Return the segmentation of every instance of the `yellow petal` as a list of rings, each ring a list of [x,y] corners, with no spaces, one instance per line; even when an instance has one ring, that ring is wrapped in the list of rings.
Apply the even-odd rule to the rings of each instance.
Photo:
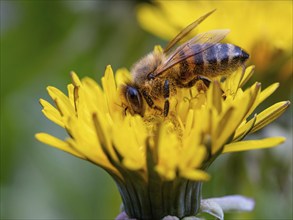
[[[176,176],[176,174],[175,169],[169,169],[164,166],[158,165],[155,168],[155,169],[160,175],[162,177],[167,180],[173,180]]]
[[[104,93],[102,89],[97,83],[97,82],[90,78],[86,77],[82,79],[82,81],[83,89],[80,91],[79,96],[80,104],[79,109],[78,107],[79,112],[83,112],[85,108],[87,108],[89,112],[94,113],[92,112],[97,112],[99,111],[107,114],[108,112],[108,106],[105,98],[104,97]]]
[[[236,142],[229,144],[225,145],[222,153],[226,153],[244,151],[253,150],[257,149],[268,148],[273,147],[282,143],[286,140],[285,139],[284,137],[270,137],[272,138],[267,138],[259,140],[252,140]]]
[[[159,45],[157,45],[155,46],[153,51],[156,53],[162,54],[164,52],[162,47]]]
[[[124,84],[126,82],[131,80],[131,76],[128,70],[124,68],[120,68],[122,69],[118,69],[116,72],[115,77],[117,84],[118,85]]]
[[[165,21],[164,20],[164,13],[161,13],[159,8],[151,6],[152,10],[149,10],[148,6],[150,5],[148,4],[141,4],[136,8],[140,11],[139,12],[138,14],[137,12],[138,20],[142,23],[149,29],[155,28],[157,34],[162,37],[166,39],[166,34],[168,35],[169,39],[175,36],[178,32],[178,30],[171,25],[166,25]],[[155,16],[154,15],[161,17],[161,19],[159,19]],[[152,24],[157,24],[155,25]]]
[[[279,83],[275,83],[273,84],[265,89],[266,90],[261,91],[252,107],[251,106],[251,110],[248,112],[247,117],[254,111],[256,107],[272,94],[279,86]]]
[[[109,124],[105,115],[95,114],[92,117],[94,123],[94,127],[96,132],[97,137],[101,144],[103,151],[107,156],[112,158],[113,160],[118,161],[118,160],[114,147],[111,142],[111,138],[109,134],[111,130],[110,129],[111,126]]]
[[[281,115],[282,115],[285,110],[289,107],[290,103],[289,101],[284,101],[275,104],[268,108],[263,111],[257,116],[255,125],[254,126],[250,133],[252,133],[262,128],[276,119]]]
[[[76,86],[81,86],[81,83],[79,78],[75,72],[73,71],[71,71],[70,76],[71,74],[72,81],[75,87]]]
[[[124,159],[123,160],[123,164],[127,169],[132,170],[137,170],[142,169],[142,167],[140,163],[137,163],[137,160],[133,160],[130,158],[126,158]]]
[[[62,115],[75,115],[75,111],[74,107],[70,102],[68,97],[58,89],[54,87],[50,86],[46,88],[49,94],[56,104],[58,109]]]
[[[113,71],[110,65],[108,65],[105,71],[105,73],[101,80],[103,88],[105,95],[106,100],[107,102],[108,110],[112,115],[112,106],[115,105],[116,102],[117,88],[115,80]]]
[[[74,92],[75,88],[73,84],[69,84],[67,85],[68,97],[72,106],[75,106],[75,96]]]
[[[254,73],[255,67],[254,65],[250,66],[245,69],[245,72],[242,78],[239,86],[240,88],[244,86],[245,84],[251,77]]]
[[[37,133],[35,136],[37,140],[44,143],[57,148],[64,151],[74,155],[77,157],[84,159],[86,159],[86,158],[74,149],[70,147],[70,145],[66,142],[59,139],[53,136],[46,133]]]
[[[124,160],[123,161],[124,165],[128,168],[133,170],[136,169],[142,169],[145,165],[145,145],[146,133],[145,128],[143,125],[144,122],[142,121],[141,117],[137,116],[133,117],[134,116],[129,116],[123,119],[125,120],[121,124],[117,123],[113,128],[112,135],[113,143],[116,149]],[[126,140],[125,138],[125,134],[132,134]]]
[[[208,105],[211,106],[215,107],[215,110],[216,108],[218,114],[220,114],[222,110],[222,93],[219,82],[217,81],[213,81],[215,82],[211,83],[210,87],[207,92],[208,102],[209,102]]]
[[[183,177],[184,177],[188,179],[194,180],[197,181],[208,181],[210,179],[210,175],[208,174],[204,171],[196,169],[197,170],[191,169],[186,169],[184,170],[180,173]]]
[[[70,138],[65,142],[68,142],[69,146],[73,149],[74,149],[82,155],[85,155],[85,159],[103,168],[109,172],[109,171],[119,176],[121,175],[117,170],[110,162],[107,157],[102,150],[99,143],[96,143],[92,140],[82,140],[79,138],[76,140]],[[85,138],[87,137],[82,137]]]
[[[184,135],[189,135],[190,132],[193,126],[194,122],[194,112],[193,110],[189,110],[187,114],[186,120],[185,127]],[[184,141],[184,136],[183,139]]]
[[[223,82],[221,84],[223,91],[225,91],[226,96],[230,96],[234,97],[237,92],[240,88],[239,85],[244,75],[243,68],[238,68],[237,71],[227,77],[227,79]]]
[[[59,111],[48,102],[46,100],[40,99],[40,103],[43,107],[42,113],[50,120],[62,127],[64,127],[64,122],[63,124],[62,116],[61,116]]]
[[[256,113],[255,115],[252,119],[238,127],[234,135],[233,141],[237,141],[241,140],[250,132],[251,132],[252,129],[255,125],[257,117]]]
[[[230,107],[225,113],[220,120],[221,121],[216,121],[214,117],[213,123],[212,142],[212,154],[214,154],[220,150],[227,140],[233,133],[235,128],[237,127],[240,122],[239,119],[241,120],[240,116],[236,110],[232,107]]]
[[[158,164],[156,168],[158,172],[162,175],[167,179],[174,178],[176,173],[176,168],[180,160],[180,155],[179,151],[181,146],[175,132],[171,132],[169,131],[173,129],[171,123],[164,123],[160,129],[159,131],[158,150]]]
[[[263,102],[266,98],[267,98],[278,88],[280,84],[279,83],[275,83],[271,85],[262,91],[260,95],[259,103]]]
[[[250,52],[260,40],[269,42],[271,47],[285,49],[283,50],[292,51],[291,42],[292,44],[292,18],[292,1],[271,1],[268,5],[266,1],[221,1],[219,5],[219,1],[151,1],[155,4],[140,4],[137,8],[137,16],[139,22],[144,29],[152,33],[165,39],[169,39],[173,37],[183,28],[199,17],[212,9],[217,8],[216,12],[195,29],[198,33],[222,27],[229,27],[232,33],[227,36],[227,41],[240,45]],[[249,13],[241,13],[246,10]],[[270,16],[267,15],[270,10]],[[265,35],[262,30],[266,31]]]
[[[245,118],[244,118],[247,113],[250,109],[254,102],[260,89],[260,85],[258,83],[254,83],[256,84],[249,89],[250,90],[245,91],[241,97],[242,98],[236,99],[234,101],[234,109],[229,112],[229,111],[225,112],[225,114],[219,123],[213,122],[213,127],[217,128],[216,132],[212,137],[215,142],[213,142],[212,151],[214,155],[226,142],[234,133],[237,128]]]
[[[203,145],[198,146],[198,145],[191,144],[187,145],[188,144],[187,142],[182,151],[182,157],[181,155],[182,160],[180,161],[179,166],[180,170],[190,169],[199,168],[202,164],[204,160],[207,156],[207,151],[205,146]],[[192,143],[192,138],[190,137],[188,138],[191,139],[190,143],[191,141]]]

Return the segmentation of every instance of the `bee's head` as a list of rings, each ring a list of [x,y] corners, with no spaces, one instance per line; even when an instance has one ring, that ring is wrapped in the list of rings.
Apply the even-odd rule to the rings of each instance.
[[[131,114],[138,114],[142,116],[143,116],[144,112],[144,105],[142,96],[138,89],[135,86],[126,84],[121,87],[121,89],[123,100],[124,105],[126,105],[126,109],[130,111]]]

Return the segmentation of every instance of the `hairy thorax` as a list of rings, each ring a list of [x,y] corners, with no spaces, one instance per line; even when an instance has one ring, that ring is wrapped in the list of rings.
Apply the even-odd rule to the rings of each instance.
[[[159,66],[163,63],[164,63],[166,59],[164,54],[161,52],[154,52],[150,53],[137,62],[132,68],[131,73],[133,78],[133,82],[138,86],[140,87],[142,86],[150,80],[148,76],[153,73],[157,68]]]

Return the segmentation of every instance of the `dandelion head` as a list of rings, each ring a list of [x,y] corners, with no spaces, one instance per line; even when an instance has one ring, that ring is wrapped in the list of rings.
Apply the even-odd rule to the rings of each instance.
[[[129,112],[123,104],[121,97],[121,89],[126,81],[130,79],[130,73],[125,69],[118,70],[115,75],[109,65],[101,81],[101,86],[89,78],[79,79],[75,73],[71,73],[72,83],[67,86],[68,93],[64,94],[56,88],[51,86],[47,88],[49,94],[53,101],[53,105],[41,98],[40,102],[43,108],[43,113],[48,119],[65,129],[68,135],[65,139],[61,140],[46,133],[39,133],[35,135],[39,141],[60,149],[82,159],[87,160],[106,170],[116,182],[122,198],[126,213],[130,216],[144,219],[153,218],[161,218],[167,215],[175,215],[181,217],[188,215],[195,215],[199,208],[201,182],[208,181],[210,177],[206,170],[218,155],[224,153],[276,146],[285,140],[281,137],[272,137],[260,140],[243,140],[245,136],[262,128],[280,116],[288,106],[289,102],[279,102],[259,113],[255,113],[256,107],[277,89],[278,83],[274,84],[263,90],[259,82],[243,90],[243,86],[253,74],[254,67],[250,66],[244,70],[237,70],[225,79],[215,79],[208,87],[203,83],[199,81],[191,88],[178,90],[176,94],[170,98],[170,110],[167,117],[149,111],[143,116]]]
[[[111,66],[107,66],[100,85],[90,78],[81,79],[73,72],[71,73],[72,83],[67,86],[67,95],[51,85],[47,89],[53,103],[41,99],[42,111],[47,118],[63,128],[69,135],[62,140],[46,133],[37,133],[36,138],[40,141],[60,149],[82,159],[87,160],[107,171],[117,184],[123,203],[125,212],[130,218],[145,219],[160,219],[166,216],[175,216],[179,218],[196,215],[205,204],[201,199],[201,184],[210,179],[207,169],[218,156],[224,153],[272,147],[284,142],[284,137],[270,137],[259,140],[245,140],[246,136],[262,128],[280,116],[290,106],[288,101],[277,103],[259,113],[254,110],[278,88],[278,82],[262,90],[261,83],[257,82],[249,86],[245,85],[254,72],[254,66],[243,67],[249,55],[237,45],[217,43],[227,35],[228,30],[217,30],[199,34],[186,43],[176,49],[167,57],[168,51],[208,16],[213,12],[209,12],[187,27],[174,38],[164,50],[159,46],[155,47],[154,51],[139,61],[130,73],[125,69],[120,69],[114,74]],[[238,197],[226,198],[228,203],[234,204],[235,198],[244,201],[249,201]],[[247,210],[254,206],[248,202]]]

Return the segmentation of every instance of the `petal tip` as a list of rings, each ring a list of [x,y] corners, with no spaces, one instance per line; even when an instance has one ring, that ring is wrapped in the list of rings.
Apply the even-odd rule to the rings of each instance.
[[[74,86],[79,86],[81,83],[79,78],[77,74],[73,71],[71,71],[70,74],[71,79]]]
[[[256,85],[257,88],[260,88],[261,87],[261,83],[259,82],[257,82]]]
[[[112,68],[112,66],[111,65],[107,65],[106,68],[105,72],[108,71],[113,71]]]

